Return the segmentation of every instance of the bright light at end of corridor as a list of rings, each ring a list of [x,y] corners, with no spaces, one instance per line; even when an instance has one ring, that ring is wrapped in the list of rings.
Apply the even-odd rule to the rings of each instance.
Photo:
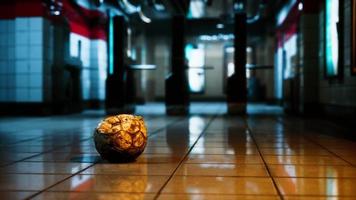
[[[303,3],[301,2],[299,2],[298,6],[298,10],[301,11],[303,10]]]
[[[219,24],[216,25],[216,28],[219,29],[223,29],[224,28],[224,24],[219,23]]]

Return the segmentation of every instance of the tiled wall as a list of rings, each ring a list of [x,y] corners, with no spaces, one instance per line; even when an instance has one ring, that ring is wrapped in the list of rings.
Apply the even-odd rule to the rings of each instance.
[[[90,74],[91,86],[90,84],[91,90],[90,97],[93,99],[100,100],[104,100],[105,98],[105,82],[107,75],[107,48],[106,41],[100,40],[91,40],[90,53],[90,59],[91,67]]]
[[[43,102],[43,50],[44,42],[43,38],[44,34],[43,28],[44,20],[40,17],[32,17],[30,18],[20,18],[4,20],[0,20],[0,102]]]
[[[344,33],[344,40],[343,45],[339,48],[344,50],[344,57],[340,58],[344,60],[344,76],[341,81],[335,80],[326,79],[324,75],[324,52],[320,50],[319,65],[319,99],[320,103],[327,105],[345,106],[352,107],[356,107],[356,76],[351,76],[350,69],[350,54],[351,44],[350,35],[351,23],[350,19],[351,13],[351,0],[344,0],[344,28],[343,26]],[[324,25],[324,11],[322,10],[319,14],[320,24],[320,49],[322,49],[324,44]]]
[[[54,40],[53,28],[51,24],[47,19],[40,17],[28,17],[24,18],[20,18],[0,20],[0,102],[39,103],[48,102],[52,100],[52,72],[51,68],[53,64],[53,50]],[[82,70],[81,76],[83,100],[105,100],[105,85],[107,66],[106,40],[91,40],[83,36],[71,32],[70,37],[70,53],[71,57],[80,58]],[[78,47],[80,45],[80,52]]]
[[[90,98],[90,39],[87,38],[78,34],[72,33],[70,35],[70,56],[73,57],[77,58],[81,61],[82,69],[81,76],[82,90],[83,100],[89,100]]]
[[[79,58],[82,64],[81,76],[83,100],[105,100],[105,84],[107,69],[107,58],[106,41],[102,40],[97,40],[95,39],[91,40],[88,38],[71,32],[70,37],[70,56],[72,57]]]

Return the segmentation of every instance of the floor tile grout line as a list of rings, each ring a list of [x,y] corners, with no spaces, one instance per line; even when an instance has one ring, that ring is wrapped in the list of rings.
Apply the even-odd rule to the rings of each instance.
[[[52,188],[61,183],[62,183],[67,180],[77,175],[82,174],[80,173],[96,165],[99,162],[96,162],[92,164],[73,174],[72,174],[64,179],[38,192],[34,194],[27,198],[27,199],[31,199],[40,194]],[[185,120],[183,119],[178,119],[168,125],[172,125],[178,123],[180,121]],[[163,130],[167,126],[165,126],[161,128],[156,130],[155,132],[157,133]],[[85,140],[87,140],[91,139],[89,138]],[[152,133],[151,135],[153,135]],[[149,135],[148,137],[150,137]]]
[[[267,164],[270,165],[284,165],[303,166],[330,166],[349,167],[353,167],[355,166],[351,166],[347,163],[348,164],[293,164],[291,163],[287,164],[269,163]],[[59,161],[22,161],[20,162],[31,163],[42,163],[40,162],[47,163],[95,163],[93,162],[81,162]],[[185,164],[221,164],[232,165],[236,165],[236,162],[229,162],[225,163],[217,162],[190,162]],[[173,162],[139,162],[136,164],[166,164],[171,163]],[[243,165],[263,165],[263,163],[247,163]],[[193,155],[198,155],[196,154],[190,154]],[[256,156],[260,156],[258,155],[253,155]],[[150,155],[154,155],[156,154],[152,154]],[[201,154],[199,155],[203,155],[205,154]],[[219,155],[222,156],[224,155]],[[180,162],[175,162],[178,163]]]
[[[97,163],[94,163],[80,170],[75,173],[74,173],[67,177],[51,185],[46,188],[45,188],[26,198],[27,200],[32,199],[36,196],[44,192],[45,192],[50,189],[61,183],[62,183],[67,180],[68,180],[73,177],[88,169],[96,164]]]
[[[169,176],[172,174],[127,174],[107,173],[83,173],[79,172],[81,173],[75,175],[86,175],[105,176],[112,175],[126,177],[148,177],[146,176],[155,177]],[[230,178],[238,177],[257,178],[265,178],[270,176],[256,176],[236,175],[179,175],[175,174],[175,176],[180,176],[199,177],[232,177]],[[73,175],[70,173],[5,173],[2,175]],[[356,179],[356,177],[351,177],[349,178],[345,177],[337,178],[338,179]],[[336,179],[335,177],[320,177],[326,179],[330,178],[331,179],[335,178]],[[303,177],[306,178],[316,178],[314,177]],[[93,168],[93,165],[89,166]],[[282,177],[280,178],[286,178],[284,177],[280,176]]]
[[[9,144],[5,145],[1,145],[0,147],[3,148],[4,146],[4,148],[18,144],[24,142],[26,142],[39,139],[45,137],[43,136],[38,136],[40,137],[26,139],[22,140]]]
[[[90,175],[101,176],[105,176],[112,175],[124,177],[148,177],[146,176],[155,177],[166,177],[172,175],[170,174],[127,174],[107,173],[101,173],[103,174],[97,173],[98,174],[90,173],[78,173],[80,174],[75,174],[77,175],[92,176]],[[234,178],[252,178],[261,179],[270,178],[270,176],[268,175],[259,176],[245,175],[188,175],[176,174],[173,176],[182,177],[213,177]],[[284,179],[289,178],[293,178],[314,179],[328,179],[347,180],[356,180],[356,177],[325,177],[327,176],[320,177],[312,176],[314,177],[308,176],[274,176],[272,177]],[[73,175],[70,173],[6,173],[3,175]],[[89,166],[93,168],[93,165]]]
[[[59,190],[55,191],[47,191],[50,192],[57,193],[64,192],[83,193],[95,194],[99,193],[110,194],[151,194],[153,195],[157,193],[155,192],[127,192],[117,191],[119,192],[113,191],[115,192],[110,191],[90,192],[71,191],[69,190]],[[257,197],[261,196],[268,197],[276,197],[279,195],[267,194],[261,194],[263,195],[257,194],[225,194],[207,193],[194,193],[191,195],[200,195],[205,194],[217,196],[219,195],[230,196],[251,196]],[[356,197],[355,195],[328,195],[306,194],[308,195],[291,194],[288,194],[287,197],[347,197],[351,198],[352,197]],[[39,192],[36,190],[18,190],[14,189],[16,190],[8,190],[6,191],[13,192]],[[187,193],[175,192],[171,192],[167,193],[164,194],[172,195],[181,194],[185,194]]]
[[[69,176],[48,187],[26,198],[27,199],[31,199],[40,194],[52,188],[61,183],[62,183],[67,180],[77,175],[82,174],[80,173],[96,165],[99,162],[96,162],[92,164],[73,174],[72,174]],[[184,118],[180,118],[182,119],[178,119],[173,122],[170,123],[169,126],[177,123],[184,120]],[[161,132],[167,126],[165,126],[161,128],[156,130],[155,133]],[[153,135],[152,133],[151,135],[147,137],[149,137]],[[85,140],[89,140],[91,138],[89,138]]]
[[[208,193],[189,193],[189,195],[208,195],[217,196],[221,195],[225,196],[229,196],[236,197],[234,196],[241,197],[246,197],[244,196],[251,197],[279,197],[278,195],[262,194],[263,195],[257,194],[226,194]],[[299,195],[289,194],[291,195],[286,195],[284,196],[291,197],[350,197],[356,197],[356,196],[352,195],[352,196],[332,195]],[[164,194],[171,195],[183,195],[188,193],[171,192],[170,193],[166,193]],[[150,192],[149,194],[151,194]]]
[[[188,151],[178,164],[176,168],[174,169],[172,173],[168,178],[164,184],[162,186],[159,191],[158,191],[153,199],[155,200],[159,199],[158,198],[161,194],[163,190],[167,185],[173,177],[179,168],[183,163],[189,155],[192,150],[196,144],[203,135],[205,135],[205,132],[208,128],[212,122],[217,116],[217,114],[213,116],[212,116],[207,124],[204,128],[202,132],[198,137],[195,142],[191,146]]]
[[[356,177],[316,177],[298,176],[274,176],[272,177],[279,178],[284,178],[282,179],[291,178],[296,178],[313,179],[329,179],[345,180],[353,179],[351,180],[356,180]],[[271,176],[270,175],[266,176],[224,176],[218,175],[220,176],[212,175],[174,175],[177,176],[182,176],[199,177],[224,177],[237,178],[235,177],[242,178],[254,178],[258,179],[259,178],[263,179],[267,178],[271,178]],[[163,175],[151,175],[154,176],[165,176]],[[136,175],[139,176],[146,176],[144,175]],[[97,175],[99,174],[94,174]]]
[[[46,191],[47,190],[69,179],[76,175],[77,175],[89,168],[94,166],[94,165],[98,163],[96,162],[92,164],[73,174],[72,174],[64,179],[63,179],[52,185],[26,198],[26,199],[30,199],[33,198],[39,194]],[[0,167],[2,167],[17,163],[23,161],[27,159],[30,159],[37,156],[54,151],[56,149],[57,149],[72,145],[73,144],[69,144],[61,146],[51,149],[52,150],[42,152],[26,158],[13,162],[3,166]],[[183,119],[178,119],[171,123],[169,124],[171,125],[177,123]],[[80,140],[80,142],[88,140],[92,139],[91,138],[88,138]],[[156,133],[161,131],[165,128],[158,129],[155,131]],[[148,137],[150,137],[149,135]]]
[[[356,165],[355,165],[352,163],[348,161],[332,151],[328,149],[328,148],[321,144],[308,137],[307,138],[304,134],[303,136],[304,138],[309,141],[315,144],[328,152],[334,156],[342,160],[350,165],[354,167],[356,167]],[[278,120],[277,119],[277,123],[279,123],[283,125],[285,125],[284,123]]]
[[[171,126],[178,123],[185,120],[184,119],[184,118],[181,117],[177,119],[164,126],[163,126],[160,128],[156,129],[153,133],[148,135],[147,138],[149,138],[155,135],[156,135],[162,131],[168,126]]]
[[[31,159],[38,156],[48,153],[55,151],[57,149],[58,149],[72,145],[73,144],[66,144],[66,145],[55,147],[52,149],[46,151],[35,153],[36,154],[22,159],[21,159],[8,163],[4,165],[1,165],[0,168],[9,166],[16,163],[21,162],[23,162],[28,159]],[[91,139],[89,138],[85,139],[80,140],[80,142],[85,141]]]
[[[5,145],[0,145],[0,148],[10,147],[24,142],[33,141],[40,139],[46,139],[47,136],[35,136],[34,138],[30,138],[22,140],[17,141],[13,143]],[[67,130],[61,130],[60,133],[64,133],[68,131]],[[84,139],[80,139],[83,140],[89,139],[91,138],[86,138]],[[13,133],[19,132],[21,131],[16,131]],[[32,130],[36,130],[38,129],[34,129]],[[71,130],[70,128],[69,130]],[[11,134],[13,134],[12,132]],[[35,144],[34,146],[36,146]],[[40,146],[39,144],[38,146]],[[156,133],[156,130],[155,131]]]
[[[309,139],[310,141],[316,144],[321,147],[327,151],[331,154],[347,163],[352,166],[355,167],[356,167],[356,165],[355,165],[352,163],[343,158],[337,154],[331,151],[327,148],[321,144],[320,144],[317,142],[311,139]]]
[[[263,162],[268,174],[272,181],[273,185],[275,188],[277,192],[277,193],[281,200],[284,200],[284,198],[281,192],[278,187],[276,182],[273,176],[272,175],[268,165],[263,156],[253,134],[252,135],[252,131],[249,126],[246,118],[244,118],[245,125],[247,128],[249,134],[254,142],[256,146],[260,156]]]
[[[355,166],[350,166],[347,162],[347,165],[343,164],[286,164],[286,165],[303,166],[348,166],[353,167]],[[216,162],[199,162],[191,163],[192,162],[186,164],[220,164],[222,163]],[[281,164],[276,164],[268,163],[268,165],[283,165]],[[250,165],[255,165],[259,163],[253,163],[251,164],[247,164]],[[223,163],[226,164],[235,164],[231,162],[232,163]]]
[[[11,161],[8,163],[1,165],[0,164],[0,168],[6,167],[14,164],[20,162],[33,162],[31,161],[25,161],[44,154],[53,152],[58,149],[66,147],[69,147],[74,144],[64,144],[66,145],[59,146],[49,150],[41,152],[34,152],[33,151],[34,155],[21,159],[15,161]],[[158,134],[156,133],[163,131],[166,126],[163,127],[158,129],[156,129],[152,134],[148,136],[148,138],[153,135]],[[175,120],[169,124],[169,126],[177,123],[180,121],[184,120],[182,118],[180,119]],[[92,139],[91,137],[89,138],[82,139],[81,138],[80,143],[88,140]],[[20,152],[23,153],[29,153],[27,152]],[[43,162],[41,161],[34,161],[37,162]],[[62,153],[67,153],[65,152],[64,152]],[[79,153],[77,154],[82,154],[80,153]],[[84,152],[83,154],[85,154]],[[95,154],[94,152],[93,154]]]
[[[5,147],[9,147],[20,144],[24,142],[33,141],[44,139],[47,139],[45,138],[49,136],[47,135],[43,135],[45,136],[39,136],[35,138],[26,139],[22,140],[6,145],[0,145],[0,148]],[[65,133],[69,130],[72,130],[70,129],[64,129],[66,130],[62,130],[58,133]],[[33,129],[36,130],[38,129]],[[85,139],[80,139],[83,140]],[[87,137],[86,139],[88,139]]]

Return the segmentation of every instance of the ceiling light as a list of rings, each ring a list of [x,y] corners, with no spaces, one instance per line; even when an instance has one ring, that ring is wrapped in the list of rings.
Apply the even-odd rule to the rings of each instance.
[[[223,29],[224,28],[224,24],[219,23],[219,24],[216,25],[216,28],[219,29]]]
[[[298,10],[301,11],[303,10],[303,3],[301,2],[299,2],[298,6]]]
[[[53,12],[54,15],[59,16],[60,15],[60,11],[57,10]]]
[[[164,5],[162,4],[155,3],[154,6],[154,8],[158,11],[164,11],[165,9]]]

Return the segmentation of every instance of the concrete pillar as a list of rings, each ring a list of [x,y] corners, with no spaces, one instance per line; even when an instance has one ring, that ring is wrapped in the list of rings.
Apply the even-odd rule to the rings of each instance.
[[[184,52],[185,44],[185,16],[174,16],[172,19],[172,36],[171,65],[172,67],[170,76],[166,80],[166,91],[165,93],[166,113],[171,115],[189,114],[189,92],[187,76],[186,71],[185,56]]]
[[[300,113],[306,115],[316,115],[320,113],[319,96],[319,73],[320,75],[319,66],[320,49],[319,47],[320,43],[319,32],[319,7],[312,2],[306,1],[304,3],[304,8],[301,15],[299,26],[299,43],[300,51],[299,55],[301,59],[301,63],[302,70],[299,70],[300,76],[299,84],[300,89],[299,110]]]
[[[234,74],[228,78],[227,85],[227,92],[228,114],[246,114],[247,95],[246,80],[246,13],[236,13],[235,16],[234,34],[235,36],[234,44],[235,50],[234,59],[235,67]]]
[[[115,114],[127,112],[126,101],[126,84],[125,80],[126,72],[124,62],[125,56],[125,52],[126,24],[125,20],[123,16],[116,16],[109,20],[113,20],[109,24],[109,29],[108,34],[109,43],[108,47],[109,61],[108,74],[106,82],[106,95],[105,104],[107,113]]]

